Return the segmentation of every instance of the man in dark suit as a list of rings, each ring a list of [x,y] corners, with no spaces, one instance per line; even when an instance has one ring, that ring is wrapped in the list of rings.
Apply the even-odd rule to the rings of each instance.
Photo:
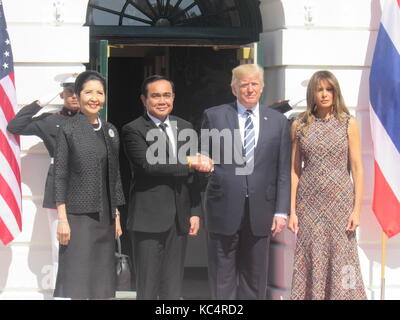
[[[192,125],[183,119],[170,115],[173,108],[174,94],[173,83],[165,77],[156,75],[145,79],[143,83],[141,99],[146,109],[145,114],[137,119],[125,125],[122,130],[122,136],[126,154],[129,160],[132,174],[128,212],[127,228],[131,233],[133,252],[135,263],[137,283],[137,299],[179,299],[181,291],[187,236],[196,236],[199,229],[200,217],[192,215],[191,209],[200,205],[200,195],[194,172],[194,168],[201,170],[203,166],[196,161],[202,156],[195,156],[196,151],[196,145],[191,146],[191,153],[187,152],[182,155],[180,151],[183,145],[190,144],[190,140],[181,141],[177,138],[182,131],[193,132]],[[204,170],[209,170],[210,163],[206,165]]]
[[[205,195],[206,223],[208,234],[208,261],[211,295],[213,299],[266,299],[269,245],[271,235],[276,236],[284,229],[290,206],[290,141],[288,121],[283,115],[269,108],[260,105],[259,101],[263,88],[263,69],[256,65],[242,65],[233,69],[231,86],[233,94],[238,98],[236,102],[205,109],[202,127],[202,153],[207,154],[215,160],[214,170],[209,177]],[[232,133],[233,143],[227,144],[228,138],[218,145],[212,140],[206,137],[210,128],[217,132],[228,131]]]

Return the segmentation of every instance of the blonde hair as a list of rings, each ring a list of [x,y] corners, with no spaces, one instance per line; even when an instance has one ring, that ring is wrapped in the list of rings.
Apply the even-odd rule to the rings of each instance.
[[[253,75],[258,76],[260,80],[262,85],[264,85],[264,69],[260,66],[256,64],[243,64],[236,67],[232,70],[232,75],[231,86],[235,85],[239,79],[240,79],[245,76]]]
[[[323,71],[318,71],[313,74],[308,83],[306,96],[307,100],[307,110],[300,115],[300,124],[299,122],[301,132],[304,134],[309,125],[314,121],[317,111],[315,99],[317,88],[321,81],[326,81],[332,86],[333,90],[333,104],[332,106],[333,116],[342,122],[346,116],[350,114],[345,104],[338,81],[334,75],[330,71],[322,70]]]

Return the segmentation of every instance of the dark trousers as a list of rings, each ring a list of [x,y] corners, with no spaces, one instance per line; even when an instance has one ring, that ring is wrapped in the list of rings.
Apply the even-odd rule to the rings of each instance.
[[[175,300],[180,299],[183,278],[185,253],[187,242],[187,235],[179,233],[175,223],[168,231],[160,233],[134,232],[131,233],[132,245],[136,271],[136,280],[137,300],[154,300],[158,299],[167,300]]]
[[[224,235],[213,233],[208,233],[208,269],[211,297],[213,300],[262,300],[266,299],[267,282],[268,274],[268,263],[270,236],[262,237],[257,237],[252,234],[249,218],[248,202],[246,201],[245,211],[242,223],[239,231],[233,235]]]

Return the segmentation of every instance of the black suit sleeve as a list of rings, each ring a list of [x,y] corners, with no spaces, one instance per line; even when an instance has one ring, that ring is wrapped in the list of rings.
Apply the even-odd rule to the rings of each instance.
[[[286,118],[282,120],[283,124],[281,134],[280,148],[279,159],[278,171],[277,184],[276,213],[290,213],[290,204],[291,172],[290,166],[291,162],[291,148],[290,129],[289,122]]]
[[[69,151],[67,139],[64,131],[61,127],[57,135],[55,154],[54,168],[55,194],[55,198],[56,202],[66,203],[66,197],[68,184],[69,168]]]
[[[210,130],[210,124],[208,116],[206,112],[204,112],[203,115],[201,129],[200,140],[200,144],[199,142],[201,153],[209,157],[212,155],[211,145],[210,142],[209,135],[206,131]]]
[[[112,127],[114,132],[115,132],[117,140],[118,149],[116,153],[116,159],[117,173],[115,190],[116,192],[116,204],[117,206],[121,206],[125,204],[125,199],[123,191],[122,182],[120,173],[119,156],[119,151],[120,141],[119,137],[118,132],[115,127]]]
[[[40,117],[36,118],[32,118],[41,108],[35,101],[29,105],[23,107],[9,123],[6,129],[13,134],[22,135],[38,135],[40,131],[37,126],[36,122]]]
[[[204,174],[193,169],[193,171],[189,173],[189,177],[188,181],[190,181],[189,187],[189,191],[191,203],[191,216],[202,216],[201,205],[201,176]],[[190,155],[195,155],[198,151],[198,141],[194,140],[190,140],[191,144],[190,151]],[[194,130],[192,125],[189,123],[189,129]]]
[[[206,156],[211,158],[212,152],[212,145],[209,137],[208,130],[210,130],[210,124],[208,116],[206,112],[204,112],[203,115],[201,127],[201,131],[199,137],[200,141],[199,142],[200,149],[200,153]],[[208,180],[209,173],[197,172],[198,184],[201,192],[204,192],[206,188]]]
[[[192,181],[189,186],[189,188],[191,204],[192,211],[191,212],[191,216],[202,216],[201,203],[201,186],[200,184],[201,174],[197,172],[195,172],[194,174],[193,172],[193,177]]]
[[[125,126],[122,130],[122,138],[124,145],[124,149],[128,159],[133,165],[136,174],[140,174],[140,173],[151,176],[187,176],[192,170],[188,168],[188,166],[180,163],[174,164],[149,164],[146,158],[146,154],[148,147],[148,145],[143,134],[139,130],[128,127],[130,126]]]

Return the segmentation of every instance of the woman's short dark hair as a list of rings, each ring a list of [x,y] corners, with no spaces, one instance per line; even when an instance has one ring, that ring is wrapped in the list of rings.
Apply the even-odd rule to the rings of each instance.
[[[143,82],[141,88],[141,92],[143,96],[147,97],[148,91],[148,84],[158,81],[163,80],[170,82],[172,89],[173,94],[175,92],[174,83],[169,79],[165,76],[161,75],[154,75],[147,77]]]
[[[103,86],[104,92],[106,92],[106,81],[104,77],[99,73],[96,71],[91,70],[87,70],[79,74],[75,81],[75,85],[74,90],[77,95],[80,95],[80,93],[83,89],[84,84],[89,81],[92,80],[96,80],[100,81]]]

